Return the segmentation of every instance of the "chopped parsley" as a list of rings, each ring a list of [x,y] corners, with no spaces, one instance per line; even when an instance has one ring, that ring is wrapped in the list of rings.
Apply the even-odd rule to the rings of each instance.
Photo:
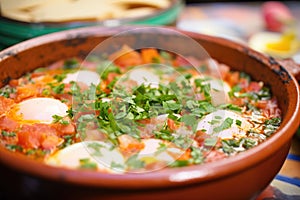
[[[16,93],[16,89],[15,88],[8,85],[4,86],[4,87],[0,89],[0,96],[2,96],[8,98],[11,96],[9,95]]]
[[[191,147],[191,154],[192,158],[190,159],[190,163],[195,164],[200,164],[204,162],[204,157],[202,152],[201,149],[195,147]]]
[[[240,120],[236,120],[236,124],[237,126],[241,126],[242,125],[242,121]]]
[[[190,162],[189,160],[177,160],[173,162],[168,166],[173,167],[182,167],[187,166],[191,163]]]
[[[236,105],[232,104],[221,104],[219,107],[219,108],[224,109],[233,110],[231,111],[241,112],[242,110],[242,108]]]
[[[100,157],[104,155],[102,153],[101,150],[103,148],[105,147],[101,144],[97,143],[91,143],[87,145],[87,147],[92,149],[94,150],[92,154],[93,156],[97,156]]]
[[[153,154],[156,156],[163,152],[167,150],[167,145],[163,143],[159,143],[160,146],[158,147],[156,152]]]
[[[62,149],[66,147],[69,146],[74,143],[76,137],[76,133],[75,135],[65,135],[63,136],[64,142],[57,148]]]
[[[233,123],[233,119],[229,117],[227,117],[222,123],[221,125],[214,128],[213,131],[217,133],[227,129],[231,127]]]
[[[77,59],[73,58],[71,59],[65,60],[63,65],[63,69],[68,69],[66,70],[70,69],[73,69],[78,68],[80,64]]]
[[[56,86],[51,86],[52,89],[54,93],[58,94],[62,94],[64,90],[65,86],[65,84],[61,83],[63,84],[60,84]]]
[[[206,100],[210,101],[211,99],[211,86],[209,82],[206,82],[210,79],[206,78],[197,78],[199,79],[195,79],[194,83],[195,83],[196,88],[200,90],[198,91],[203,94]]]
[[[170,130],[163,129],[159,131],[154,131],[155,138],[160,139],[162,139],[168,141],[173,141],[175,137],[174,136]]]
[[[264,124],[265,127],[264,132],[267,136],[269,136],[276,131],[279,127],[281,123],[281,119],[279,118],[272,118],[270,119],[265,121]]]
[[[51,153],[51,152],[50,150],[40,149],[29,149],[24,153],[28,156],[34,156],[36,158],[43,157]]]
[[[140,169],[144,167],[145,167],[145,162],[141,160],[138,158],[138,154],[135,154],[133,155],[126,160],[126,165],[127,165],[129,169],[133,170]]]
[[[230,98],[237,97],[238,95],[237,94],[243,89],[238,85],[236,85],[232,87],[231,91],[228,92],[228,94]]]
[[[106,80],[107,79],[109,74],[112,73],[121,74],[120,68],[118,66],[112,65],[110,62],[108,66],[105,70],[104,69],[103,71],[99,70],[98,73],[102,73],[101,75],[101,79],[104,80]]]
[[[117,163],[113,161],[112,160],[110,167],[110,168],[115,170],[118,171],[123,171],[125,167],[124,165]]]
[[[53,120],[52,123],[59,123],[63,125],[67,125],[71,123],[69,121],[64,119],[64,117],[56,115],[54,115],[52,116]]]
[[[60,83],[61,82],[65,79],[67,75],[64,73],[60,74],[56,74],[54,77],[55,80]]]
[[[42,95],[47,96],[48,96],[52,93],[51,92],[48,88],[44,88],[42,91]]]
[[[3,130],[1,130],[1,135],[5,137],[15,137],[16,135],[16,133],[15,132],[11,132]]]
[[[210,138],[206,138],[204,141],[204,145],[207,146],[213,147],[217,144],[218,140],[218,138],[216,137],[208,137]]]
[[[23,150],[23,148],[21,146],[13,144],[8,144],[5,146],[8,150],[13,151],[18,151],[22,152]]]
[[[257,141],[251,138],[244,138],[245,137],[238,139],[239,138],[227,139],[225,141],[225,139],[221,141],[222,145],[222,147],[221,147],[224,153],[230,154],[241,151],[244,151],[248,149],[252,148],[258,144]]]
[[[94,162],[89,159],[91,158],[84,158],[79,160],[80,165],[79,168],[82,169],[86,169],[97,170],[97,163]]]
[[[181,118],[181,120],[185,125],[193,127],[193,126],[197,125],[197,119],[195,115],[189,114],[185,114],[187,115],[183,115]]]

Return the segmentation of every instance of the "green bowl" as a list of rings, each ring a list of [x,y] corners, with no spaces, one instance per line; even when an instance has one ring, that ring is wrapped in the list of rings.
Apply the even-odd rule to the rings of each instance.
[[[113,19],[94,22],[80,21],[76,22],[56,23],[30,23],[14,20],[0,16],[0,50],[10,46],[25,40],[42,35],[59,31],[76,28],[82,27],[93,26],[105,26],[110,27],[124,25],[171,25],[175,23],[177,18],[181,11],[184,6],[184,0],[171,0],[172,2],[171,6],[165,9],[156,12],[152,14],[141,17],[131,18]]]

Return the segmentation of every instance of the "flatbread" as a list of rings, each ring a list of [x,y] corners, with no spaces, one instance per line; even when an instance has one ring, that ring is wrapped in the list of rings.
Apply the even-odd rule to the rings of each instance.
[[[33,21],[33,17],[30,14],[30,13],[18,10],[13,10],[5,9],[7,10],[3,10],[2,9],[1,14],[4,16],[8,18],[20,21],[23,21],[28,22]]]
[[[0,1],[1,5],[1,9],[2,11],[9,10],[22,10],[27,9],[44,4],[48,0],[2,0]]]
[[[160,9],[167,8],[170,4],[170,0],[157,0],[153,1],[137,0],[0,0],[1,6],[1,14],[6,17],[17,20],[28,22],[55,22],[78,21],[86,21],[91,20],[96,21],[109,19],[146,16]]]
[[[146,6],[155,7],[161,9],[162,9],[166,8],[170,6],[170,0],[138,0],[111,0],[110,2],[114,4],[119,4],[128,5],[126,6],[131,5]]]
[[[126,18],[140,17],[144,16],[149,15],[157,11],[157,9],[149,7],[139,7],[141,8],[125,9],[121,14],[120,12],[120,16],[119,18],[126,16]]]

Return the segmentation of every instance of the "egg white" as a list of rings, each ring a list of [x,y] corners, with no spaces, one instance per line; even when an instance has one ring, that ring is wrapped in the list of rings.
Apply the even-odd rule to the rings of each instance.
[[[206,78],[207,80],[202,83],[205,84],[209,84],[210,86],[210,91],[211,101],[212,105],[217,106],[223,104],[229,103],[230,102],[230,98],[228,94],[231,90],[232,89],[230,85],[227,82],[220,79],[217,79],[213,77],[209,76],[196,76],[191,79],[191,83],[194,83],[195,79],[201,78],[202,79]]]
[[[229,103],[230,101],[229,95],[228,94],[231,90],[231,88],[227,82],[217,79],[210,79],[212,80],[208,81],[210,84],[211,89],[210,93],[211,97],[212,105],[217,106],[223,104]]]
[[[112,148],[111,144],[100,141],[86,141],[82,142],[76,143],[65,148],[60,150],[53,155],[52,155],[46,160],[46,164],[58,167],[64,167],[74,169],[80,168],[80,159],[88,159],[92,162],[97,164],[97,170],[104,171],[112,173],[123,173],[123,169],[110,167],[112,163],[114,163],[122,166],[126,165],[125,164],[124,158],[117,148]]]
[[[218,110],[216,111],[211,113],[203,117],[198,123],[197,130],[201,130],[205,131],[205,133],[212,136],[216,136],[223,139],[230,139],[236,136],[241,137],[242,137],[246,136],[246,132],[251,128],[252,128],[252,124],[244,117],[239,113],[233,112],[234,111],[222,110]],[[228,128],[219,132],[214,132],[214,128],[218,127],[223,123],[226,118],[230,118],[233,119],[233,124]],[[241,125],[237,125],[237,120],[241,122]]]
[[[12,109],[10,114],[16,116],[18,121],[20,120],[25,122],[28,121],[34,121],[48,124],[52,123],[54,114],[55,115],[61,116],[63,117],[67,115],[67,111],[68,109],[67,105],[56,99],[50,98],[31,98],[18,103],[14,109]]]
[[[85,84],[88,86],[93,85],[91,84],[98,85],[100,82],[100,77],[96,72],[85,70],[80,70],[73,73],[68,73],[66,77],[63,81],[63,83],[70,83],[71,81],[84,83]]]
[[[129,79],[134,81],[139,85],[143,85],[141,84],[148,85],[149,85],[153,87],[157,87],[159,84],[160,80],[159,76],[155,74],[150,70],[143,69],[141,68],[137,68],[139,69],[134,69],[129,72]]]
[[[167,164],[169,164],[173,162],[185,152],[179,148],[175,147],[176,146],[171,146],[162,140],[158,139],[142,139],[142,141],[140,141],[144,144],[144,148],[138,153],[138,158],[142,160],[150,160],[150,162],[153,161],[162,161],[166,163]],[[163,151],[159,151],[159,148],[161,144],[165,144],[166,145],[166,149]]]

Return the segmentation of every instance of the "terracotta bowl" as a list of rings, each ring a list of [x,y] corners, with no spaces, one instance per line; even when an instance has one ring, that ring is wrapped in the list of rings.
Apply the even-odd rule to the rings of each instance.
[[[1,147],[0,152],[0,160],[5,169],[10,169],[27,175],[40,192],[38,197],[44,197],[82,199],[159,199],[243,199],[255,199],[270,183],[279,171],[288,153],[292,137],[299,125],[300,113],[299,107],[300,101],[299,87],[293,77],[275,60],[252,50],[245,46],[219,38],[187,32],[181,32],[190,37],[203,46],[210,56],[230,66],[235,70],[243,71],[251,75],[254,79],[263,81],[270,86],[273,93],[277,98],[283,115],[283,120],[280,129],[265,142],[241,154],[222,160],[202,165],[188,167],[165,169],[149,173],[117,175],[113,174],[106,174],[89,171],[80,171],[57,168],[42,164],[23,156],[12,153]],[[29,71],[39,67],[46,66],[60,59],[87,54],[98,44],[113,35],[125,30],[131,29],[133,27],[106,28],[99,27],[91,27],[60,32],[35,38],[6,49],[0,53],[0,75],[1,85],[5,84],[12,78],[16,78]],[[152,41],[156,43],[163,43],[167,46],[173,44],[177,36],[168,31],[161,30],[150,33],[142,30],[136,37],[127,36],[117,41],[132,45],[145,41]],[[193,50],[183,43],[177,43],[179,49],[188,53]]]

